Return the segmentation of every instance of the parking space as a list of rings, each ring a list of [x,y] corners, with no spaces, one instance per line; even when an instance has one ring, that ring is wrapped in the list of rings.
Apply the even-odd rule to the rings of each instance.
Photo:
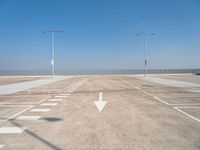
[[[200,127],[199,121],[200,117],[200,107],[199,102],[200,94],[194,93],[178,88],[173,88],[133,77],[127,76],[80,76],[37,87],[5,96],[0,96],[0,101],[2,104],[0,115],[8,120],[0,122],[0,145],[4,145],[2,149],[39,149],[43,150],[50,149],[54,149],[58,150],[65,149],[131,149],[158,149],[166,150],[185,149],[198,150],[200,147],[199,139]],[[102,101],[108,101],[102,112],[99,112],[93,102],[99,100],[99,92],[102,92]]]
[[[177,107],[174,107],[175,109],[189,117],[195,120],[200,123],[200,106],[186,106],[182,107],[184,106],[180,107],[181,106]]]
[[[159,94],[155,96],[158,97],[160,99],[161,99],[166,102],[170,105],[200,105],[200,95],[198,94]]]
[[[133,84],[135,84],[139,83],[141,84],[137,85],[142,92],[150,96],[153,96],[154,99],[164,104],[172,107],[179,112],[180,112],[190,118],[198,122],[200,122],[199,118],[200,116],[199,112],[200,102],[200,94],[197,94],[200,92],[192,92],[190,89],[189,92],[187,88],[183,88],[171,87],[166,85],[149,82],[145,79],[146,80],[141,80],[141,78],[134,82],[134,83],[131,81],[130,77],[129,80]],[[179,74],[180,78],[180,81],[187,81],[187,83],[186,84],[190,82],[192,80],[192,82],[196,82],[194,81],[197,80],[196,83],[199,83],[198,78],[199,77],[193,77],[190,81],[189,78],[192,75],[186,75],[180,76]],[[171,76],[159,75],[161,76],[155,75],[155,77],[160,77],[165,79],[165,77],[168,78],[174,79],[174,80],[178,78],[178,76],[174,75],[176,76],[170,75]]]

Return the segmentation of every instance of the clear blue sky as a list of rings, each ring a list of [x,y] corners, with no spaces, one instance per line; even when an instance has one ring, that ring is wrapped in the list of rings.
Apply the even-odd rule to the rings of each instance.
[[[154,32],[156,35],[147,41],[147,52],[149,63],[149,68],[200,68],[200,4],[199,0],[0,0],[0,70],[7,69],[50,69],[51,51],[51,38],[50,34],[44,34],[40,32],[44,29],[63,29],[65,33],[56,35],[56,69],[134,69],[143,68],[143,41],[142,37],[136,37],[134,33],[149,32]]]

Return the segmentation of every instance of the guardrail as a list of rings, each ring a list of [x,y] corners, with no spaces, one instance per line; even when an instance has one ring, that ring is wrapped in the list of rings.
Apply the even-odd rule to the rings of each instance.
[[[145,72],[145,70],[141,69],[130,69],[112,70],[104,70],[100,69],[102,70],[57,70],[55,71],[56,75],[105,75],[130,74],[144,74]],[[5,76],[26,75],[24,76],[33,75],[51,75],[51,71],[49,70],[1,70],[0,73],[1,76]],[[200,75],[200,69],[148,69],[147,72],[149,74],[191,74],[196,74]]]

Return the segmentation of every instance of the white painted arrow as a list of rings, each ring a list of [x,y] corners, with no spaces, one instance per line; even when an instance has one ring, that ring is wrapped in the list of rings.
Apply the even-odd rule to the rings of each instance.
[[[107,101],[102,101],[102,92],[100,92],[99,95],[99,101],[94,101],[94,102],[96,106],[100,113],[102,111],[104,107],[107,103]]]

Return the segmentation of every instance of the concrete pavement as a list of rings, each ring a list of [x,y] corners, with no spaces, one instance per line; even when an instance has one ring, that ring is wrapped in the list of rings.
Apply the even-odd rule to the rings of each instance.
[[[71,78],[41,86],[27,92],[21,92],[30,96],[40,91],[42,95],[46,95],[48,90],[52,91],[47,94],[51,97],[37,103],[29,96],[29,100],[31,107],[23,104],[24,108],[13,118],[6,121],[0,121],[0,132],[8,127],[14,127],[11,132],[16,131],[16,133],[0,133],[0,145],[4,145],[3,149],[17,149],[22,150],[31,149],[48,150],[53,149],[57,150],[61,149],[66,150],[70,149],[101,150],[112,150],[116,149],[131,150],[135,149],[144,150],[189,150],[200,150],[200,123],[196,120],[200,119],[199,110],[200,106],[199,94],[179,88],[171,87],[154,83],[133,77],[127,76],[78,76]],[[108,102],[100,114],[93,102],[99,99],[99,92],[103,93],[102,99]],[[12,113],[14,107],[20,109],[14,100],[11,109],[7,108],[7,116],[4,109],[1,109],[0,114],[2,118],[9,117],[8,113]],[[12,101],[20,93],[13,93],[8,101]],[[63,101],[51,101],[58,98]],[[175,109],[175,107],[184,112],[185,114]],[[20,101],[28,101],[28,99],[22,99]],[[190,118],[187,114],[197,119]],[[50,105],[41,105],[45,103]],[[51,105],[52,103],[56,103],[56,105]],[[30,111],[34,109],[39,111]]]

